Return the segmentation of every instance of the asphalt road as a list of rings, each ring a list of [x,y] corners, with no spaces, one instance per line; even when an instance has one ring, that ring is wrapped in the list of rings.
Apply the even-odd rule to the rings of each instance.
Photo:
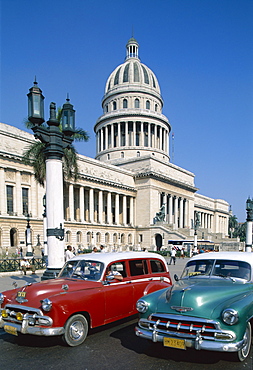
[[[246,361],[242,363],[233,362],[229,354],[201,351],[189,350],[174,350],[163,347],[161,343],[153,343],[142,339],[135,336],[134,329],[137,321],[137,317],[125,320],[96,329],[91,330],[84,344],[78,347],[71,348],[63,345],[60,338],[43,338],[32,336],[24,336],[16,337],[6,333],[0,328],[0,369],[10,370],[27,369],[59,369],[63,370],[73,368],[77,368],[81,370],[162,370],[166,369],[179,370],[210,370],[253,370],[253,365],[252,352]],[[22,282],[31,282],[31,280],[40,280],[40,275],[28,275],[24,276],[19,274],[15,276],[8,276],[0,277],[0,284],[1,292],[4,284],[5,289],[11,288],[14,281],[21,287]],[[176,265],[170,266],[171,276],[175,273],[180,274],[186,261],[184,260],[177,260]]]

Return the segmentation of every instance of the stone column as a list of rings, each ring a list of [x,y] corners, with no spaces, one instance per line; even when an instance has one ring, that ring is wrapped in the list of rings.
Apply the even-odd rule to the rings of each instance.
[[[130,197],[130,225],[133,226],[134,224],[134,198],[132,197]]]
[[[6,192],[5,177],[5,173],[4,168],[0,168],[0,188],[2,193],[0,197],[0,211],[1,215],[5,215],[7,210]]]
[[[178,199],[175,195],[174,200],[174,221],[175,227],[177,230],[178,226]]]
[[[79,206],[80,210],[80,222],[83,222],[84,220],[84,187],[82,186],[80,186],[79,191],[79,202],[80,202]]]
[[[114,146],[114,124],[112,124],[111,127],[111,148],[115,147]]]
[[[99,192],[99,200],[98,198],[99,203],[99,207],[98,222],[101,223],[103,222],[103,192],[101,189]]]
[[[23,214],[22,203],[23,201],[22,196],[21,179],[21,175],[20,171],[17,171],[16,174],[16,207],[17,215],[20,216]],[[28,213],[29,213],[31,205],[29,204],[30,202],[30,188],[28,191]]]
[[[144,125],[142,121],[140,123],[140,137],[139,146],[144,146],[144,132],[143,125]]]
[[[136,121],[133,121],[133,144],[131,145],[136,146]]]
[[[181,196],[179,199],[179,228],[183,228],[183,199]]]
[[[169,198],[169,216],[168,223],[171,224],[173,223],[172,218],[172,199],[173,201],[172,196],[170,193]]]
[[[125,124],[125,146],[129,146],[129,142],[128,127],[128,121],[126,121]]]
[[[91,188],[89,190],[89,219],[90,223],[93,223],[94,221],[94,190],[95,189]]]
[[[126,195],[123,195],[123,225],[126,226],[126,222],[127,208],[127,200]]]
[[[111,192],[108,192],[107,195],[107,220],[108,224],[112,224],[112,220],[111,205]]]
[[[115,195],[115,222],[117,226],[119,223],[119,195],[117,192]]]
[[[151,141],[151,125],[152,124],[148,123],[148,147],[150,148],[152,144]]]
[[[119,121],[118,124],[118,147],[121,147],[121,125]]]
[[[73,221],[74,219],[74,201],[73,188],[73,184],[69,184],[69,215],[70,221]]]
[[[101,128],[101,151],[105,150],[104,149],[104,135],[103,128]]]
[[[108,148],[108,126],[105,126],[105,150],[109,149]]]

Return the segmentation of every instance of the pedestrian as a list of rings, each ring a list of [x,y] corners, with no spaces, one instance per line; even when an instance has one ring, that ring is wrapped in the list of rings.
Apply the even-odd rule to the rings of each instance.
[[[184,258],[184,248],[182,247],[180,254],[181,258],[185,259]]]
[[[74,254],[72,251],[72,248],[69,244],[67,247],[67,249],[65,253],[65,261],[67,261],[76,256]]]
[[[176,258],[176,249],[173,247],[171,251],[171,256],[169,264],[170,266],[172,262],[173,262],[175,266]]]
[[[35,266],[34,264],[30,264],[28,260],[25,258],[23,258],[20,263],[21,268],[24,273],[24,275],[26,275],[27,269],[31,269],[32,270],[32,274],[35,274]]]
[[[23,250],[21,246],[20,248],[20,256],[22,259],[23,255]]]

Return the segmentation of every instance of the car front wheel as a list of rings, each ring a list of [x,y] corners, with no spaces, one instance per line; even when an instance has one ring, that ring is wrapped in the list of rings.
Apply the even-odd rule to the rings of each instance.
[[[83,315],[79,314],[78,314],[69,318],[65,325],[65,332],[63,335],[63,339],[66,344],[72,347],[77,346],[83,343],[87,336],[88,330],[88,323],[86,319]]]
[[[249,323],[248,321],[245,333],[243,338],[244,342],[244,345],[241,350],[236,353],[237,357],[237,360],[241,361],[241,362],[245,360],[249,354],[251,347],[251,338],[252,334],[250,321]]]

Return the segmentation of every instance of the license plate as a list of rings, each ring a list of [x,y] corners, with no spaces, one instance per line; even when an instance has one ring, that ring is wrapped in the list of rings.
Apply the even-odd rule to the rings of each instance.
[[[185,345],[185,341],[182,339],[173,338],[169,338],[165,337],[163,341],[164,346],[170,347],[173,348],[182,349],[186,349]]]
[[[4,328],[5,332],[6,332],[13,335],[18,336],[17,330],[16,327],[15,327],[8,325],[4,325]]]
[[[20,291],[17,293],[17,297],[20,298],[25,298],[26,296],[26,292],[22,291]]]

